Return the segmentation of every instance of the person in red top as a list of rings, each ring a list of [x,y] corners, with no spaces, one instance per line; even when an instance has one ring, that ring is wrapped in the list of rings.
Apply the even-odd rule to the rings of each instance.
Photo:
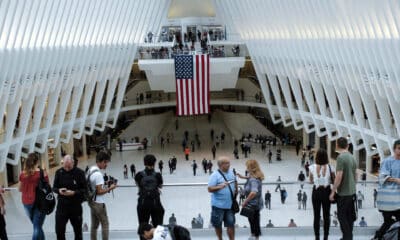
[[[190,160],[189,159],[190,150],[188,146],[186,146],[184,152],[186,161]]]
[[[24,169],[21,173],[19,177],[20,184],[19,186],[19,190],[22,194],[22,202],[27,215],[31,221],[33,225],[33,233],[32,240],[44,240],[45,236],[42,228],[45,218],[45,214],[40,212],[35,206],[35,194],[36,188],[40,179],[40,175],[39,160],[38,156],[34,153],[30,153],[24,164]],[[46,171],[44,169],[44,176],[47,182],[49,181],[48,176]]]

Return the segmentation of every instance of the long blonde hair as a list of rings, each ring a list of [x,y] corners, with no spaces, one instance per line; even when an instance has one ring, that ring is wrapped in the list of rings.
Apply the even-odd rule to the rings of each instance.
[[[30,153],[25,161],[24,166],[24,171],[26,176],[31,176],[35,173],[36,169],[35,169],[37,164],[39,160],[38,155],[34,153]]]
[[[263,180],[265,179],[263,172],[261,170],[257,160],[250,159],[252,160],[246,160],[246,167],[250,175],[251,176],[258,179]]]

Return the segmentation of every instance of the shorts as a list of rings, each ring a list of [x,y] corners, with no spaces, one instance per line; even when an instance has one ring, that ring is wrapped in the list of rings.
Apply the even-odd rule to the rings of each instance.
[[[223,209],[213,206],[212,205],[211,219],[211,223],[213,227],[217,228],[221,228],[222,226],[222,222],[224,222],[224,226],[227,227],[234,227],[235,223],[235,216],[234,212],[230,209]]]

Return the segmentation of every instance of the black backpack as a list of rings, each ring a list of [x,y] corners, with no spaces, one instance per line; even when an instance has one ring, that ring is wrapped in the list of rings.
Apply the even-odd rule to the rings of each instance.
[[[142,176],[142,178],[140,182],[140,196],[146,198],[154,198],[159,197],[158,182],[158,180],[156,176],[156,172],[154,171],[150,174],[148,175],[145,170],[140,173]]]
[[[300,175],[299,173],[298,180],[300,181],[304,181],[305,179],[305,177],[303,173],[301,173]]]
[[[172,240],[191,240],[190,233],[187,229],[181,226],[173,224],[169,224],[171,225],[167,225],[170,235]]]
[[[84,196],[83,200],[88,202],[93,201],[96,199],[96,189],[93,189],[91,185],[90,177],[91,177],[93,173],[98,172],[100,171],[98,169],[94,169],[91,173],[89,169],[87,173],[88,173],[86,181],[86,185],[85,189]]]
[[[390,227],[384,234],[382,239],[385,240],[396,240],[400,239],[400,221],[396,221],[398,222],[393,223]]]
[[[49,183],[45,180],[43,171],[44,170],[40,169],[40,178],[38,184],[36,188],[35,202],[35,206],[40,212],[45,214],[48,215],[52,213],[55,207],[56,201],[55,202],[55,197],[52,191],[52,189]]]

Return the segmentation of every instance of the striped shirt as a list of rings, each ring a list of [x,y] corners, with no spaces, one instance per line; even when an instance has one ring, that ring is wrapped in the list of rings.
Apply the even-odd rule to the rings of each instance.
[[[379,183],[377,199],[377,206],[379,210],[388,211],[394,211],[400,209],[400,185],[394,182],[388,182],[387,179],[391,177],[394,178],[400,178],[400,160],[396,160],[392,155],[383,161],[381,167],[379,177]]]

